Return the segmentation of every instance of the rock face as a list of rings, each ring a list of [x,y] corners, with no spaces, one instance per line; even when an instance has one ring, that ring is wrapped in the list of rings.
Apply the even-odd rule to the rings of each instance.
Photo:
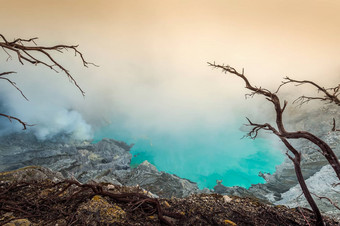
[[[76,178],[81,182],[85,182],[88,180],[105,173],[108,170],[126,170],[130,168],[131,155],[130,150],[131,146],[121,142],[109,139],[104,139],[96,144],[92,144],[87,141],[39,141],[31,134],[16,134],[0,138],[1,147],[0,148],[0,171],[5,171],[12,170],[31,165],[37,165],[47,167],[54,171],[60,172],[63,176],[68,177],[72,176]]]
[[[38,166],[30,166],[22,168],[16,170],[4,172],[0,172],[0,181],[3,182],[23,181],[24,182],[38,181],[39,182],[45,180],[50,180],[54,182],[59,182],[63,180],[65,178],[60,174],[62,173],[51,171],[50,169]]]
[[[72,177],[83,183],[92,180],[98,182],[105,182],[120,185],[134,186],[138,185],[160,197],[183,197],[197,192],[198,188],[197,184],[185,179],[164,172],[160,172],[152,165],[146,161],[134,169],[130,169],[131,156],[130,150],[132,146],[125,143],[111,139],[104,139],[99,142],[94,144],[87,141],[77,141],[65,139],[57,139],[53,141],[39,141],[31,134],[25,133],[0,137],[0,172],[14,170],[24,167],[33,165],[46,167],[54,171],[59,172],[59,177]],[[44,172],[49,170],[42,168]]]
[[[339,186],[335,187],[335,184],[339,183],[339,180],[330,165],[326,165],[318,172],[306,180],[306,183],[311,193],[314,194],[313,197],[317,203],[318,207],[322,210],[327,214],[336,218],[340,219],[340,211],[335,208],[334,207],[331,202],[335,203],[340,209],[340,190]],[[281,195],[282,199],[274,203],[279,205],[283,204],[293,208],[298,206],[309,207],[307,201],[304,196],[299,195],[303,192],[298,184],[288,190]],[[326,199],[326,197],[331,199],[331,201]]]
[[[256,197],[253,193],[246,189],[242,187],[236,186],[231,187],[227,187],[221,184],[221,182],[218,182],[216,186],[214,186],[214,190],[215,192],[220,194],[234,196],[244,197],[255,198],[253,197],[264,199],[262,200],[266,200],[267,199],[263,196],[257,195]]]
[[[125,174],[125,176],[121,178],[122,183],[129,186],[135,185],[136,183],[143,188],[162,197],[170,198],[173,197],[184,197],[194,193],[198,192],[197,184],[186,179],[181,178],[175,175],[170,174],[163,172],[159,172],[156,167],[151,164],[147,161],[145,161],[138,166],[138,167],[133,169],[129,172]]]

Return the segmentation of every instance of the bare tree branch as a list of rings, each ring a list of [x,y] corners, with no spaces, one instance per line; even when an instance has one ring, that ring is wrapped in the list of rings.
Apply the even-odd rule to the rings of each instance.
[[[280,89],[283,86],[290,83],[295,83],[295,86],[303,85],[304,84],[309,84],[317,88],[318,93],[320,92],[325,96],[321,97],[316,97],[302,96],[296,99],[294,102],[299,102],[302,106],[302,104],[307,103],[312,100],[314,100],[329,101],[330,103],[334,103],[339,106],[340,106],[340,100],[338,96],[339,96],[340,92],[340,85],[339,83],[336,87],[330,88],[326,88],[322,87],[314,82],[307,80],[295,80],[288,77],[285,77],[283,82],[282,83],[278,88],[276,92],[277,93]]]
[[[256,139],[260,130],[267,130],[271,131],[275,134],[280,137],[280,133],[272,126],[268,123],[262,124],[258,124],[254,123],[248,118],[246,118],[249,123],[250,124],[246,124],[246,126],[251,126],[253,127],[251,131],[247,133],[247,135],[246,136],[252,139]]]
[[[26,130],[27,128],[27,126],[33,126],[35,125],[28,124],[25,122],[24,122],[18,118],[16,117],[15,117],[5,114],[0,113],[0,117],[1,116],[8,118],[9,121],[12,122],[12,120],[16,120],[17,121],[21,124],[22,124],[23,128],[23,130]]]
[[[67,69],[60,63],[55,59],[53,54],[56,52],[63,53],[63,50],[70,50],[74,51],[76,57],[78,54],[81,59],[83,66],[88,67],[89,64],[96,66],[95,64],[88,62],[84,59],[83,54],[77,49],[79,45],[65,45],[43,46],[38,46],[36,42],[34,42],[38,39],[37,37],[28,39],[17,38],[12,41],[8,41],[4,36],[5,35],[0,34],[0,46],[8,56],[7,60],[12,59],[11,53],[14,53],[17,57],[18,61],[22,64],[25,62],[36,65],[42,65],[51,69],[58,73],[58,70],[64,72],[67,76],[71,82],[73,82],[80,91],[83,96],[85,96],[85,93]],[[16,72],[11,71],[0,73],[0,79],[5,80],[11,84],[15,88],[16,88],[25,99],[28,100],[20,88],[10,79],[4,76],[15,73]],[[12,119],[17,121],[23,125],[23,129],[27,129],[27,126],[32,126],[23,121],[16,117],[1,113],[0,116],[8,118],[12,123]]]
[[[21,89],[16,86],[16,83],[5,77],[3,76],[10,74],[16,73],[17,72],[9,71],[11,72],[6,72],[0,73],[0,79],[6,80],[7,81],[20,92],[21,95],[28,101],[27,97],[25,96]]]
[[[58,52],[62,53],[62,50],[70,50],[74,51],[76,57],[78,54],[82,61],[84,67],[88,67],[89,64],[96,66],[95,64],[88,62],[84,59],[83,54],[77,49],[79,45],[66,45],[44,46],[38,46],[35,41],[39,38],[23,39],[19,38],[14,40],[15,41],[9,42],[1,33],[0,35],[1,40],[0,45],[5,51],[9,56],[11,52],[17,55],[18,61],[22,64],[26,62],[36,65],[40,64],[45,66],[57,72],[56,68],[63,72],[67,75],[71,82],[73,82],[80,91],[84,97],[85,93],[67,69],[54,59],[52,55],[54,52]],[[38,59],[39,54],[47,58],[45,59]]]
[[[336,204],[338,203],[336,203],[329,198],[328,197],[320,196],[319,196],[314,193],[310,193],[312,194],[321,200],[324,199],[328,200],[333,206],[339,210],[340,210],[340,207]]]

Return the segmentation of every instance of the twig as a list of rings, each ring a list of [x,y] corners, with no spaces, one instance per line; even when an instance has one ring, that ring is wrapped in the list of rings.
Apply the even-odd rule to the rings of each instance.
[[[23,129],[24,130],[28,129],[27,128],[27,126],[34,126],[34,124],[28,124],[25,122],[24,122],[18,118],[16,117],[15,117],[5,114],[0,113],[0,117],[1,116],[8,118],[9,121],[12,122],[12,119],[18,121],[21,125],[22,123]]]
[[[338,203],[336,203],[329,198],[328,197],[320,196],[319,196],[314,193],[310,193],[312,194],[321,200],[324,199],[328,200],[333,206],[339,210],[340,210],[340,207],[336,204]]]
[[[307,219],[303,213],[303,210],[302,212],[299,206],[298,209],[300,213],[304,218],[306,222],[309,226],[311,226]]]
[[[84,97],[85,93],[67,69],[58,62],[52,55],[53,52],[62,52],[63,49],[68,50],[73,50],[76,57],[78,54],[82,61],[84,67],[88,67],[90,65],[98,66],[92,63],[85,60],[82,53],[77,49],[79,45],[66,45],[44,46],[38,46],[35,41],[35,40],[39,39],[37,37],[29,39],[24,39],[18,38],[11,42],[7,41],[7,40],[1,33],[0,36],[3,40],[0,44],[1,47],[5,50],[8,55],[10,55],[9,52],[12,52],[16,54],[19,62],[23,65],[25,61],[26,62],[36,65],[40,64],[45,66],[51,69],[57,71],[53,68],[56,67],[66,74],[68,77],[75,85],[80,91]],[[38,55],[41,54],[47,58],[47,60],[38,59],[34,54]],[[31,42],[34,45],[30,45]]]
[[[340,93],[340,84],[334,87],[330,88],[326,88],[322,87],[314,82],[307,80],[295,80],[288,77],[285,77],[281,84],[278,88],[276,92],[277,94],[280,89],[283,86],[290,83],[295,83],[295,86],[297,86],[305,84],[309,84],[317,88],[318,93],[320,92],[324,94],[324,96],[322,97],[318,97],[302,96],[296,99],[294,102],[299,102],[300,104],[301,105],[310,101],[313,100],[329,101],[330,103],[334,103],[339,106],[340,106],[340,100],[338,97]]]

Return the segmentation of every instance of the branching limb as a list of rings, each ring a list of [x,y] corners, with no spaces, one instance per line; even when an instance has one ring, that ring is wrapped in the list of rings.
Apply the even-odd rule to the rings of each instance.
[[[295,80],[288,77],[285,77],[281,84],[278,88],[276,92],[277,93],[281,87],[285,85],[290,83],[294,83],[296,87],[297,86],[305,84],[309,84],[317,88],[317,91],[322,93],[325,96],[321,97],[316,97],[302,96],[296,99],[294,102],[299,102],[300,104],[301,105],[310,101],[313,100],[329,101],[330,103],[334,103],[339,106],[340,106],[340,100],[338,96],[339,96],[340,92],[340,84],[335,87],[331,88],[326,88],[322,87],[314,82],[307,80]]]
[[[250,93],[252,94],[245,95],[251,97],[255,95],[256,94],[261,94],[265,96],[270,98],[272,97],[272,93],[268,90],[260,87],[259,88],[252,85],[251,85],[249,81],[244,74],[244,70],[242,70],[242,73],[239,72],[234,68],[228,65],[219,65],[214,62],[215,63],[212,63],[208,62],[208,65],[214,68],[218,68],[223,70],[221,71],[225,73],[230,73],[235,75],[239,77],[244,80],[245,84],[246,84],[246,88],[254,92]]]
[[[253,92],[248,96],[254,96],[252,95],[259,94],[265,96],[268,101],[272,102],[275,108],[276,114],[276,123],[278,127],[278,131],[283,134],[284,133],[286,133],[282,120],[282,115],[287,105],[287,101],[284,101],[284,105],[282,108],[281,105],[280,100],[276,94],[271,92],[267,89],[261,87],[259,88],[250,84],[249,80],[247,78],[244,74],[244,70],[242,70],[242,73],[238,72],[235,68],[228,66],[215,64],[215,62],[213,63],[209,63],[208,61],[208,65],[214,68],[222,69],[222,72],[226,73],[230,73],[235,75],[239,77],[244,81],[246,85],[246,89],[250,90]]]
[[[325,199],[329,201],[333,206],[339,210],[340,210],[340,207],[336,204],[338,203],[336,203],[329,198],[328,197],[320,196],[319,196],[314,193],[310,193],[313,195],[320,199],[320,200]]]
[[[0,113],[0,116],[8,118],[9,121],[12,122],[12,120],[16,120],[17,121],[21,124],[22,124],[23,128],[23,130],[26,130],[27,128],[27,126],[33,126],[35,125],[26,124],[28,123],[24,122],[18,118],[16,117],[15,117],[5,114]]]
[[[10,74],[16,73],[17,72],[9,71],[11,72],[6,72],[0,73],[0,79],[2,79],[8,81],[13,87],[17,89],[24,98],[28,101],[27,97],[24,94],[20,88],[16,86],[16,83],[9,79],[3,76]]]
[[[327,99],[328,98],[317,97],[313,97],[302,95],[304,96],[301,96],[294,100],[293,103],[297,103],[300,107],[301,106],[304,104],[306,104],[313,100],[317,100],[326,101]]]
[[[249,123],[250,124],[246,124],[246,126],[250,126],[253,127],[251,131],[246,134],[246,137],[248,137],[252,139],[255,139],[257,137],[260,130],[267,130],[272,131],[275,135],[280,136],[280,133],[272,126],[268,123],[262,124],[253,123],[249,118],[246,118]]]
[[[20,63],[23,64],[26,62],[36,65],[42,65],[51,69],[57,72],[61,71],[65,73],[71,82],[73,82],[80,91],[84,97],[85,93],[67,69],[60,63],[55,59],[53,54],[57,52],[63,53],[63,50],[70,50],[74,51],[76,57],[78,54],[83,64],[83,66],[87,67],[90,65],[98,66],[85,60],[82,53],[78,49],[78,45],[66,45],[44,46],[38,46],[36,42],[37,38],[38,37],[27,39],[18,38],[12,41],[8,41],[4,36],[5,35],[0,34],[0,46],[3,50],[8,56],[7,60],[12,59],[11,53],[15,55]],[[16,73],[12,71],[0,73],[0,79],[5,80],[11,84],[15,88],[16,88],[25,99],[28,100],[20,88],[10,79],[4,76],[14,73]],[[0,114],[0,116],[7,117],[12,123],[12,119],[17,121],[23,125],[23,129],[26,129],[27,126],[33,126],[24,122],[18,118],[4,114]]]
[[[83,64],[83,66],[87,67],[90,65],[98,66],[85,60],[82,53],[78,49],[78,45],[66,45],[44,46],[38,46],[36,43],[37,38],[25,39],[18,38],[11,42],[6,39],[1,33],[0,36],[1,40],[0,45],[6,53],[10,56],[10,53],[14,53],[17,57],[19,62],[23,65],[25,61],[26,62],[36,65],[40,64],[58,72],[57,69],[65,73],[68,77],[75,85],[80,91],[84,97],[85,93],[67,69],[53,57],[52,53],[58,52],[62,53],[64,49],[65,50],[70,50],[74,51],[76,57],[78,54]],[[41,55],[45,57],[45,60],[40,57]]]

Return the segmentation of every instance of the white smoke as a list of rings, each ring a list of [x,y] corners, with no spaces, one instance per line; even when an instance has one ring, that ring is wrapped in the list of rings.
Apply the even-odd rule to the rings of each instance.
[[[81,115],[76,111],[73,110],[69,111],[65,109],[61,109],[53,115],[53,117],[49,119],[42,120],[36,127],[32,128],[37,138],[43,140],[52,138],[57,135],[61,134],[65,134],[70,135],[75,139],[92,139],[92,133],[91,126],[85,122]]]
[[[11,78],[23,92],[30,101],[26,101],[11,85],[1,82],[2,88],[0,91],[0,112],[16,117],[29,125],[34,126],[28,126],[26,131],[34,133],[39,140],[52,139],[59,135],[71,137],[74,139],[91,139],[93,135],[92,127],[86,121],[81,114],[76,108],[76,98],[79,102],[83,101],[80,94],[73,94],[74,89],[65,88],[66,79],[62,77],[52,76],[46,79],[46,76],[40,68],[35,68],[33,71],[28,67],[17,68],[18,73]],[[4,117],[0,117],[0,135],[23,131],[23,126],[15,120],[9,120]],[[53,74],[53,71],[47,71]]]

